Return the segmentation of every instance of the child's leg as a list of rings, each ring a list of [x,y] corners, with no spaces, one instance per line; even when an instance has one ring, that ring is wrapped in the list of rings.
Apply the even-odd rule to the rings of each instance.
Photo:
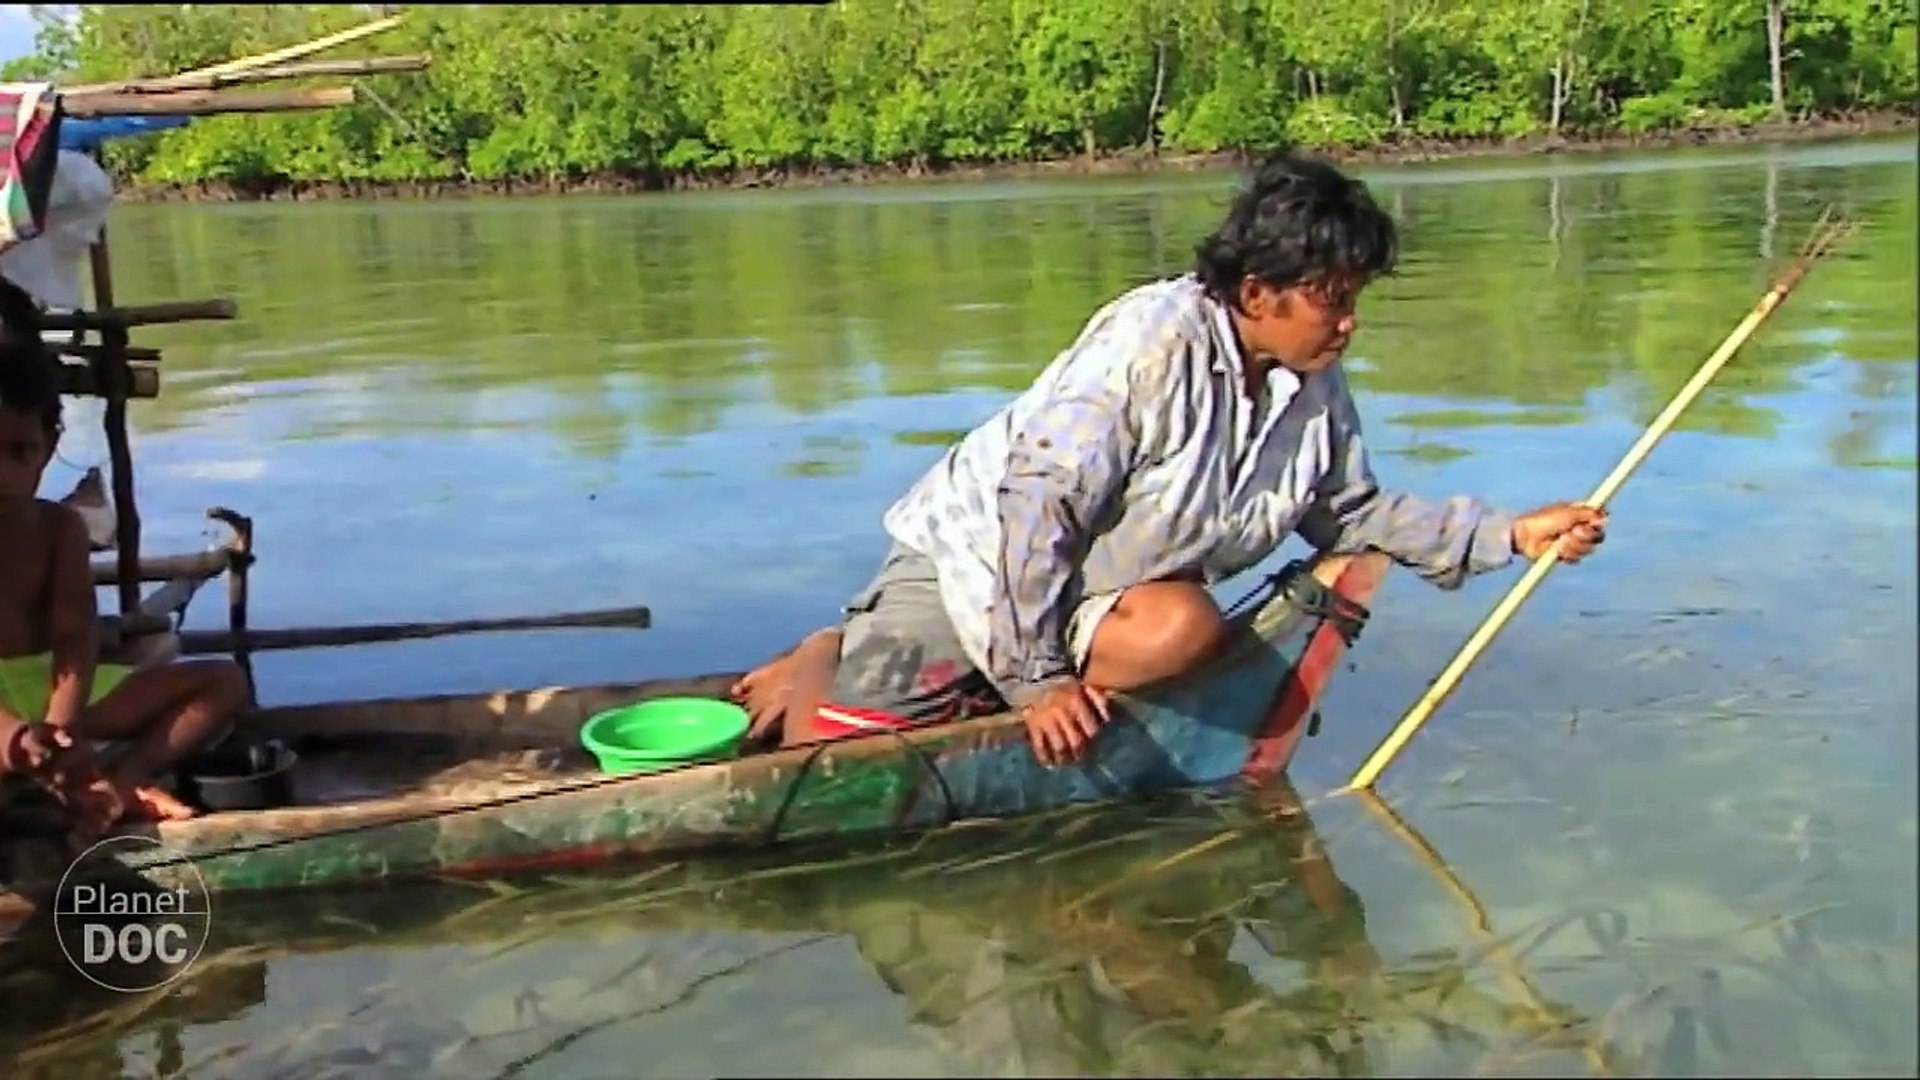
[[[239,666],[227,660],[190,660],[134,670],[86,711],[76,735],[91,739],[135,740],[135,745],[113,767],[109,778],[128,789],[149,786],[160,773],[223,735],[248,700],[248,685]]]

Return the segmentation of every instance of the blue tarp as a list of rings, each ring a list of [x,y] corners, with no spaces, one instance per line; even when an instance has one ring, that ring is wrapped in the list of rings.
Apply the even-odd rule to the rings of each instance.
[[[114,116],[94,118],[80,118],[66,117],[62,119],[59,134],[59,149],[85,152],[94,149],[107,140],[186,126],[192,118],[184,116]]]

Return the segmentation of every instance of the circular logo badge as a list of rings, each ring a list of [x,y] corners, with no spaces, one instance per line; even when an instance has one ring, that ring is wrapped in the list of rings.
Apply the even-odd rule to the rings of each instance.
[[[54,931],[64,955],[83,976],[106,989],[134,993],[153,991],[175,980],[193,964],[206,944],[210,928],[210,897],[204,881],[193,863],[156,840],[134,834],[103,839],[80,854],[61,877],[54,899]],[[126,861],[128,856],[164,860],[175,872],[166,884],[151,882]]]

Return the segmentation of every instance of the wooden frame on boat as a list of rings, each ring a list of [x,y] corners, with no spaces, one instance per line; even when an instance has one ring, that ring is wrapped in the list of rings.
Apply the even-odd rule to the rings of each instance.
[[[252,679],[251,653],[257,650],[340,646],[492,631],[585,627],[647,629],[652,622],[649,608],[637,606],[529,617],[259,630],[248,625],[248,574],[256,557],[253,519],[226,507],[210,508],[206,517],[224,526],[226,535],[204,551],[145,556],[128,422],[128,402],[156,398],[161,391],[161,349],[132,344],[134,328],[238,318],[238,307],[230,297],[121,306],[115,293],[107,228],[103,225],[89,252],[93,309],[46,312],[44,329],[64,336],[47,342],[61,361],[62,393],[103,398],[110,488],[93,468],[65,500],[86,518],[94,550],[105,555],[92,566],[95,585],[114,588],[118,611],[100,619],[102,657],[122,663],[155,663],[178,655],[229,654]],[[421,71],[431,63],[426,55],[311,61],[302,58],[399,26],[405,16],[391,15],[304,43],[168,76],[58,88],[53,96],[61,116],[92,118],[178,116],[332,108],[356,101],[355,86],[221,93],[229,87],[319,76],[353,77]],[[225,576],[228,614],[224,631],[185,630],[185,611],[206,582]]]

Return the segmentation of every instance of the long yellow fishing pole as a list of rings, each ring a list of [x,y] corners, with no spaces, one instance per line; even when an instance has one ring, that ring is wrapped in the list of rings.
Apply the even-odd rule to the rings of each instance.
[[[1658,415],[1585,503],[1602,509],[1726,363],[1792,291],[1817,261],[1854,227],[1846,222],[1830,223],[1831,207],[1821,215],[1806,246],[1723,342]],[[1560,555],[1557,544],[1534,561],[1421,698],[1348,781],[1347,790],[1371,789],[1380,775],[1450,693],[1479,656],[1548,573]]]

